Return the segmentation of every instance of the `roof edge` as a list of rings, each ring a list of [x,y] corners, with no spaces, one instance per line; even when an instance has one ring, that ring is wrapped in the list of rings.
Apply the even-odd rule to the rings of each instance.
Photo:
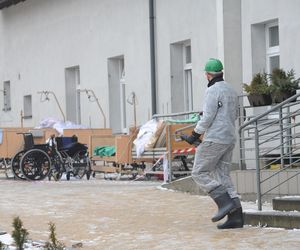
[[[18,3],[26,1],[27,0],[0,0],[0,10],[4,8],[10,7],[12,5],[18,4]]]

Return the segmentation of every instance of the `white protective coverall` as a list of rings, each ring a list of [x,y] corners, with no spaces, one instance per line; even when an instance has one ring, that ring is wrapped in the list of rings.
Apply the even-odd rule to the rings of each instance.
[[[199,134],[204,134],[203,142],[199,145],[196,151],[194,164],[192,173],[192,177],[197,184],[206,192],[208,193],[221,185],[226,189],[219,189],[220,193],[227,191],[232,199],[233,198],[237,197],[237,193],[232,183],[230,175],[230,166],[232,158],[232,154],[236,140],[235,135],[235,121],[238,115],[238,99],[237,94],[231,86],[222,79],[211,86],[207,88],[205,95],[202,119],[198,122],[194,130]]]

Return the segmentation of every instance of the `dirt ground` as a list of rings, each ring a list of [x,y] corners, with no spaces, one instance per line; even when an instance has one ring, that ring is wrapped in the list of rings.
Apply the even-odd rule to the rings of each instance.
[[[210,220],[216,208],[212,201],[206,196],[194,196],[189,194],[164,190],[160,188],[160,182],[135,181],[109,181],[96,178],[89,181],[85,180],[28,182],[8,180],[3,177],[0,181],[0,227],[11,234],[13,217],[19,216],[30,233],[30,238],[34,240],[47,240],[49,234],[48,225],[50,221],[56,224],[58,239],[68,246],[80,242],[84,245],[82,249],[198,249],[299,249],[300,243],[300,231],[251,227],[247,225],[244,229],[232,230],[218,230]]]

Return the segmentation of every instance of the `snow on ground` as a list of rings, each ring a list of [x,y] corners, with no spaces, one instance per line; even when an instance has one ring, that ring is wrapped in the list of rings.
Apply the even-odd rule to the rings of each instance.
[[[3,244],[10,245],[13,243],[13,240],[10,234],[6,233],[7,234],[0,235],[0,240]]]
[[[68,246],[79,243],[83,245],[82,249],[90,250],[109,249],[149,249],[154,250],[175,249],[252,249],[299,249],[300,241],[300,230],[283,230],[245,226],[243,229],[229,230],[218,230],[215,223],[211,223],[211,216],[216,212],[216,206],[209,197],[192,195],[186,193],[171,191],[161,188],[159,182],[139,181],[108,181],[97,179],[85,180],[28,182],[0,179],[0,229],[11,233],[13,216],[19,216],[23,222],[25,228],[29,231],[31,239],[47,241],[49,235],[48,222],[53,222],[56,226],[58,239]],[[249,202],[241,202],[245,210],[257,210],[256,204]],[[7,242],[12,239],[7,235],[0,235],[0,240]],[[271,207],[271,204],[265,204],[264,208]]]

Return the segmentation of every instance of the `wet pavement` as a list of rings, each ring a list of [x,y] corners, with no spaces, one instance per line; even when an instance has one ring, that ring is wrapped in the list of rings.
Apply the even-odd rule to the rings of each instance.
[[[300,249],[300,230],[289,230],[253,227],[247,226],[243,229],[227,230],[218,230],[215,223],[211,222],[210,218],[216,210],[214,203],[207,196],[198,196],[161,189],[159,182],[137,181],[110,181],[99,179],[85,180],[28,182],[9,180],[0,177],[0,229],[5,230],[10,233],[12,229],[12,221],[15,216],[19,216],[23,222],[25,228],[29,231],[31,240],[47,240],[49,235],[48,224],[51,220],[56,226],[58,239],[68,246],[80,242],[84,245],[81,249],[198,249]],[[246,207],[250,204],[242,203]]]

